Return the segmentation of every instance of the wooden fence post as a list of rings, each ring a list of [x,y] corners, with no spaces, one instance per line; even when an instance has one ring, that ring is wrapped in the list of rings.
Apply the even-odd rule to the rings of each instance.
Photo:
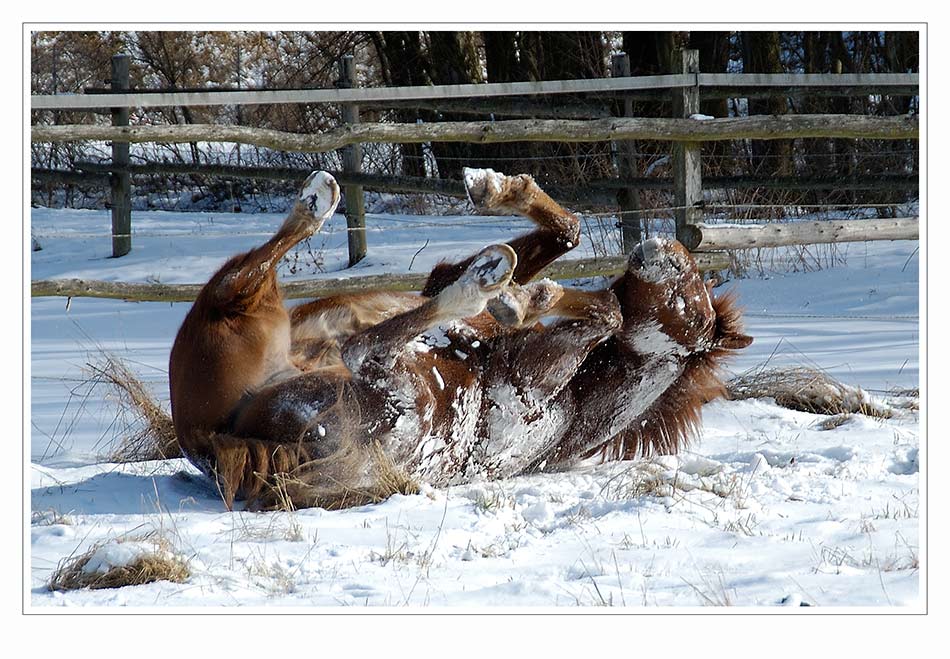
[[[111,147],[112,155],[112,163],[116,170],[110,173],[112,237],[112,257],[120,257],[131,251],[131,179],[128,169],[130,144],[126,142],[113,142]],[[130,56],[126,54],[116,54],[111,59],[111,89],[117,92],[128,90],[130,86],[129,67]],[[111,122],[113,126],[129,126],[129,108],[111,108]]]
[[[620,222],[623,254],[629,254],[642,239],[640,216],[640,191],[633,187],[624,187],[617,192],[617,201],[621,214]],[[618,176],[621,181],[633,179],[637,177],[637,160],[634,154],[635,143],[629,140],[616,142]],[[611,78],[629,77],[631,73],[630,57],[625,53],[619,53],[611,57]],[[619,112],[620,116],[633,117],[633,103],[631,99],[625,98]]]
[[[703,213],[703,201],[701,167],[701,142],[674,142],[673,149],[674,202],[677,238],[682,242],[689,232],[688,226],[702,221]],[[693,86],[675,89],[673,93],[673,117],[686,119],[700,112],[699,84]],[[699,65],[699,50],[681,50],[678,57],[680,73],[696,75],[698,83]]]
[[[367,251],[363,189],[362,185],[345,185],[343,189],[345,200],[345,210],[348,232],[349,267],[353,266],[365,257]],[[357,174],[361,173],[361,148],[359,144],[353,144],[343,149],[343,172]],[[339,87],[350,88],[356,86],[355,62],[352,55],[344,55],[340,63],[340,76]],[[346,124],[359,124],[359,106],[354,103],[342,104],[343,119]]]

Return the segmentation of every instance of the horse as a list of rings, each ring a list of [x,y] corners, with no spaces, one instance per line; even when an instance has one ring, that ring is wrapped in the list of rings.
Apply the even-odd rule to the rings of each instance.
[[[569,467],[583,460],[623,459],[682,450],[698,428],[701,405],[725,393],[718,371],[725,358],[749,344],[734,295],[714,295],[685,248],[676,241],[655,238],[642,242],[629,256],[626,271],[602,290],[580,290],[535,276],[580,242],[580,220],[555,202],[527,175],[507,176],[488,169],[464,169],[464,182],[471,203],[482,213],[516,213],[533,220],[535,229],[508,242],[489,246],[458,262],[437,264],[419,294],[387,291],[331,296],[287,309],[277,283],[276,265],[293,246],[317,232],[339,203],[340,188],[330,174],[316,171],[308,177],[285,221],[269,241],[226,262],[206,283],[180,327],[171,352],[169,370],[173,424],[184,455],[216,483],[229,510],[238,498],[261,507],[279,491],[283,502],[298,507],[379,500],[381,464],[437,487]],[[292,491],[280,483],[303,484]]]

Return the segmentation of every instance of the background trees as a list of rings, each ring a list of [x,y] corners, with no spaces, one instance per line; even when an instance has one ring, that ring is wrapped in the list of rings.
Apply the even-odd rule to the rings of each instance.
[[[682,46],[699,49],[702,72],[917,72],[919,46],[916,32],[637,31],[615,32],[575,31],[454,31],[236,32],[112,31],[108,32],[36,32],[31,35],[31,89],[33,94],[72,93],[105,86],[113,53],[126,52],[132,56],[132,87],[179,89],[214,87],[245,88],[321,88],[336,85],[339,61],[343,54],[354,53],[361,86],[394,86],[607,77],[612,54],[627,52],[633,75],[651,75],[674,71],[673,52]],[[366,145],[363,158],[365,171],[459,179],[463,165],[490,166],[501,170],[530,172],[547,184],[578,184],[616,176],[616,158],[607,144],[534,143],[490,145],[450,144],[414,145]],[[836,140],[785,141],[707,144],[704,148],[704,165],[711,174],[789,176],[849,176],[861,173],[879,173],[916,168],[915,143]],[[434,105],[362,108],[364,120],[410,122],[505,119],[548,115],[552,113],[598,116],[617,111],[621,98],[559,97],[512,99],[491,105],[480,101]],[[339,109],[332,106],[282,105],[136,110],[132,123],[236,123],[296,132],[318,132],[340,124]],[[880,96],[849,98],[792,95],[767,99],[719,98],[703,100],[702,112],[714,116],[789,112],[902,113],[916,110],[915,98]],[[339,166],[337,154],[282,154],[244,145],[159,145],[137,148],[138,158],[189,163],[218,163],[331,168]],[[170,182],[206,203],[283,189],[279,183],[209,180],[193,175]],[[108,159],[104,145],[74,144],[35,144],[31,155],[35,167],[70,170],[77,162]],[[634,145],[638,173],[661,174],[667,144],[649,143]],[[669,102],[659,97],[636,99],[632,111],[639,116],[669,116]],[[33,112],[33,123],[95,122],[90,113]],[[34,194],[35,203],[54,203],[50,188]]]

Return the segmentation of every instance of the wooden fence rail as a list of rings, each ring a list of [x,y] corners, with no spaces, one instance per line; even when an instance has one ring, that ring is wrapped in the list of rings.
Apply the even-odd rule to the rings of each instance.
[[[678,237],[688,249],[694,252],[704,252],[752,248],[767,248],[794,245],[862,241],[891,240],[916,240],[919,236],[919,222],[917,217],[909,218],[897,218],[850,220],[825,220],[809,222],[794,222],[788,223],[774,222],[766,224],[728,226],[701,224],[692,224],[685,228]]]
[[[99,141],[146,143],[232,142],[293,152],[325,152],[360,143],[411,143],[444,142],[490,143],[546,141],[567,142],[598,142],[620,140],[656,140],[678,142],[718,141],[744,139],[840,138],[898,140],[919,139],[919,121],[916,115],[884,116],[845,115],[760,115],[756,116],[702,120],[683,118],[614,118],[585,121],[563,120],[517,120],[490,122],[452,122],[421,124],[366,124],[348,125],[320,134],[302,134],[240,126],[208,125],[204,124],[124,127],[100,125],[37,125],[30,128],[33,143],[48,142]]]
[[[168,284],[134,283],[73,279],[37,280],[31,282],[31,296],[96,297],[140,301],[185,302],[195,299],[204,284]],[[281,283],[284,296],[289,299],[316,298],[331,295],[379,290],[393,290],[404,291],[421,290],[429,273],[406,273],[330,279],[315,279]],[[561,280],[604,275],[613,275],[623,272],[628,258],[619,256],[556,261],[538,276]],[[724,270],[731,265],[731,258],[725,253],[696,254],[696,261],[702,271]]]
[[[31,178],[42,183],[108,185],[109,172],[128,172],[132,177],[180,175],[195,175],[241,179],[301,182],[311,173],[311,169],[184,163],[156,163],[136,164],[120,167],[107,163],[78,162],[74,165],[77,171],[31,168]],[[835,178],[748,176],[716,176],[703,178],[703,188],[707,190],[764,189],[797,190],[897,190],[916,189],[919,184],[918,176],[905,174],[875,174]],[[330,171],[341,185],[358,185],[370,190],[401,193],[437,194],[457,198],[466,198],[464,183],[454,179]],[[546,191],[556,200],[562,203],[588,202],[608,206],[614,202],[617,190],[631,187],[641,190],[672,190],[675,182],[669,177],[632,177],[628,178],[594,179],[583,186],[545,186]]]
[[[136,91],[124,94],[31,95],[31,110],[98,110],[103,108],[282,104],[293,103],[346,103],[369,104],[408,100],[474,98],[560,94],[612,93],[637,90],[669,90],[686,87],[751,88],[776,87],[792,87],[800,89],[845,87],[884,90],[918,85],[918,74],[690,74],[680,74],[573,80],[349,89],[252,90],[171,92],[147,93]]]

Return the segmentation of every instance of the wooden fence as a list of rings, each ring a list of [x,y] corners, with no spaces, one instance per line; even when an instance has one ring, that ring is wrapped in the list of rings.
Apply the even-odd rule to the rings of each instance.
[[[351,266],[366,254],[363,188],[465,196],[460,182],[426,178],[367,174],[360,171],[360,144],[448,142],[491,143],[534,141],[627,143],[631,140],[669,141],[673,146],[673,176],[667,180],[638,177],[627,158],[620,158],[620,177],[581,188],[553,188],[552,195],[561,202],[621,203],[621,215],[638,212],[622,200],[637,196],[625,193],[648,189],[673,189],[677,238],[693,251],[703,269],[722,269],[729,265],[728,249],[847,241],[917,239],[918,218],[730,226],[704,225],[703,188],[765,187],[859,189],[914,186],[916,182],[900,175],[833,180],[767,179],[724,177],[702,180],[700,150],[702,142],[745,139],[835,138],[901,140],[920,138],[917,115],[885,116],[811,114],[709,118],[699,115],[699,98],[754,97],[772,94],[917,95],[918,74],[699,74],[698,50],[681,51],[678,74],[632,77],[622,54],[614,57],[612,78],[602,79],[385,88],[355,88],[352,58],[343,58],[339,88],[314,90],[128,91],[128,56],[113,57],[112,88],[106,93],[31,97],[32,110],[109,111],[113,125],[35,125],[30,128],[33,143],[96,140],[112,142],[112,164],[77,164],[77,171],[32,170],[35,181],[108,183],[112,193],[114,257],[131,250],[130,177],[137,174],[186,172],[254,178],[303,179],[307,171],[244,167],[152,164],[129,165],[129,143],[233,142],[295,152],[324,152],[344,148],[343,171],[334,173],[345,190]],[[321,134],[307,135],[243,126],[206,125],[128,126],[129,107],[240,105],[275,103],[337,103],[343,107],[344,126]],[[628,102],[622,116],[604,116],[595,106],[592,119],[577,119],[585,109],[567,106],[557,118],[410,124],[359,123],[360,107],[474,107],[480,112],[538,113],[537,96],[593,93],[602,98],[671,98],[674,115],[668,118],[632,118]],[[61,282],[33,282],[33,295],[89,295],[132,299],[193,300],[195,287],[121,284],[70,280]],[[288,285],[288,296],[313,296],[372,287],[419,288],[422,279],[414,276],[323,280]],[[561,278],[619,272],[623,259],[615,258],[567,261],[547,274]],[[621,222],[625,249],[639,238],[638,227]]]

